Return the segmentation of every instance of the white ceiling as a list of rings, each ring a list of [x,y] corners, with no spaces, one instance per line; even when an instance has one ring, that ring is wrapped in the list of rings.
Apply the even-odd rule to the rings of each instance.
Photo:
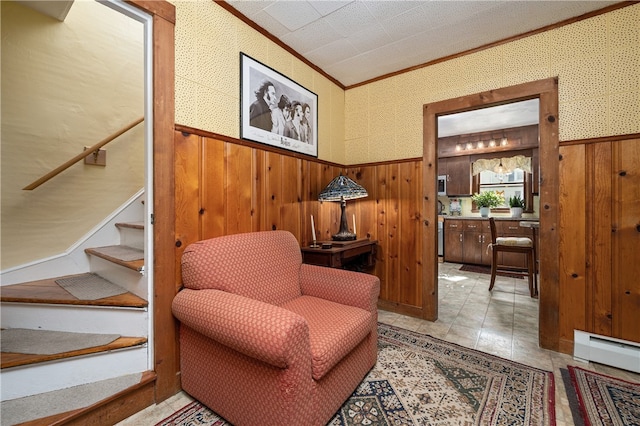
[[[443,137],[516,127],[531,125],[539,123],[539,99],[534,99],[459,113],[441,116],[438,117],[438,137]]]
[[[226,0],[230,5],[283,42],[345,86],[349,86],[391,73],[512,37],[605,7],[619,1],[522,1],[506,0],[496,1],[388,0],[312,1],[294,0],[264,1],[246,0]]]

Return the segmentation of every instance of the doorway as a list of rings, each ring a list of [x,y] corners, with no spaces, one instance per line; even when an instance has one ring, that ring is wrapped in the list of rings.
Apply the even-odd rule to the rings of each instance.
[[[559,339],[558,332],[558,304],[559,294],[557,286],[558,267],[558,233],[555,225],[558,217],[558,167],[559,163],[558,134],[558,92],[557,79],[548,79],[437,102],[425,105],[423,111],[423,189],[423,209],[425,220],[423,240],[427,242],[423,251],[423,263],[431,267],[424,268],[423,277],[423,308],[427,319],[434,321],[438,318],[438,271],[437,242],[437,158],[438,116],[468,111],[530,99],[540,99],[539,122],[540,187],[540,249],[539,345],[546,349],[558,350]]]

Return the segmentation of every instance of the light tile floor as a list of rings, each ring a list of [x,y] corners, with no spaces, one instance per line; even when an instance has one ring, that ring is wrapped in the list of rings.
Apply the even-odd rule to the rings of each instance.
[[[439,320],[431,322],[386,311],[379,311],[379,321],[432,336],[542,369],[553,371],[555,379],[556,418],[558,426],[574,425],[560,370],[568,365],[575,365],[627,380],[640,382],[640,375],[598,364],[577,362],[571,356],[538,348],[538,300],[529,297],[526,279],[498,277],[493,292],[488,291],[489,275],[459,271],[460,264],[440,263],[439,268]],[[161,403],[150,407],[119,423],[120,426],[154,425],[193,400],[189,395],[181,392]]]

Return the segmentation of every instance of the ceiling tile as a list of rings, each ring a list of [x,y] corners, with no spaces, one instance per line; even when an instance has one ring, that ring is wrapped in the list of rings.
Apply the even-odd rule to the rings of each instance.
[[[338,33],[345,37],[355,32],[363,31],[366,27],[374,24],[375,19],[366,7],[364,2],[353,2],[329,15],[324,18]]]
[[[388,33],[378,24],[367,27],[367,28],[361,31],[355,33],[350,36],[349,39],[352,45],[357,49],[360,54],[370,50],[373,50],[382,45],[389,44],[392,40]]]
[[[294,31],[320,18],[321,16],[311,5],[310,3],[301,1],[281,1],[273,3],[263,10],[291,31]]]
[[[423,1],[367,1],[365,4],[367,8],[376,19],[383,20],[391,18],[404,13],[409,10],[422,7],[425,2]]]
[[[330,0],[332,1],[311,1],[310,3],[314,9],[316,9],[322,16],[326,16],[343,7],[350,3],[354,2],[353,0],[345,1],[336,1]]]
[[[295,48],[298,53],[305,54],[327,44],[331,43],[343,37],[335,31],[335,29],[324,20],[317,20],[297,30],[282,36],[282,41]]]
[[[355,56],[358,52],[347,39],[342,38],[331,43],[327,44],[307,53],[306,57],[313,62],[319,62],[326,63],[330,65],[351,57]]]

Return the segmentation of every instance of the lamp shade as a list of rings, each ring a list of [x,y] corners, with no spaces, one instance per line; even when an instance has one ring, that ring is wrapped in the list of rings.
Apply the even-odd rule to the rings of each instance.
[[[333,235],[332,239],[336,241],[347,241],[356,239],[356,233],[349,232],[345,214],[346,201],[359,198],[367,197],[368,193],[362,186],[346,176],[340,175],[332,180],[320,193],[318,197],[318,201],[334,201],[341,202],[341,214],[340,229],[338,233]],[[354,229],[355,227],[355,216],[354,218]]]
[[[341,174],[333,179],[320,193],[318,197],[318,201],[339,201],[355,199],[366,197],[368,196],[366,189],[348,177]]]

